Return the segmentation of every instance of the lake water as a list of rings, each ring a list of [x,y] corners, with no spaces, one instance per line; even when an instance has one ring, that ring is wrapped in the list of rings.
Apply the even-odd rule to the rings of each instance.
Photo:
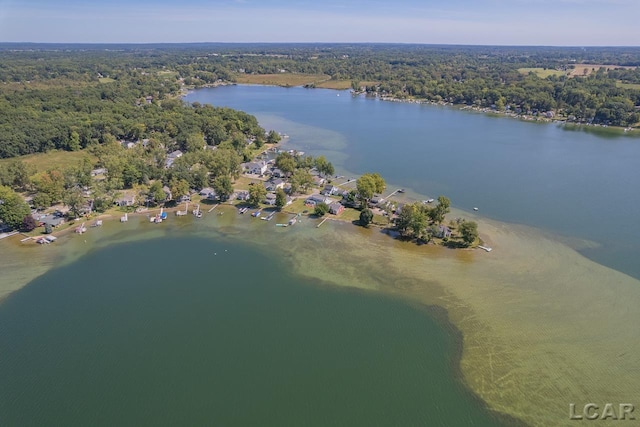
[[[193,237],[171,237],[119,244],[93,252],[68,266],[54,269],[7,299],[0,310],[0,425],[5,426],[156,426],[168,425],[287,426],[460,425],[487,426],[499,424],[452,374],[456,342],[423,310],[394,299],[360,291],[340,289],[290,274],[290,268],[275,255],[210,235],[208,239]],[[183,236],[196,234],[189,227],[180,229]]]
[[[490,413],[468,388],[494,410],[540,426],[573,424],[567,418],[569,402],[633,402],[640,393],[640,376],[636,376],[640,345],[634,325],[640,324],[640,282],[604,265],[638,277],[638,197],[634,190],[640,145],[635,139],[566,131],[552,124],[532,124],[440,107],[384,102],[334,91],[248,86],[231,86],[192,92],[186,100],[234,107],[257,115],[262,125],[291,135],[285,146],[327,156],[343,175],[379,171],[393,187],[406,187],[408,197],[449,196],[461,215],[474,218],[471,207],[494,219],[537,227],[524,227],[476,217],[495,251],[459,251],[395,241],[379,231],[331,221],[316,229],[317,221],[306,218],[291,228],[279,228],[222,206],[200,220],[173,217],[159,226],[134,215],[128,223],[110,222],[81,236],[69,234],[46,248],[0,242],[0,290],[13,289],[32,281],[0,302],[0,426],[79,425],[511,425],[515,420]],[[578,248],[601,265],[577,254],[565,242]]]
[[[390,102],[328,90],[238,85],[198,90],[188,95],[186,101],[232,107],[256,115],[264,127],[272,127],[291,136],[288,145],[314,155],[323,154],[343,171],[359,174],[375,170],[394,185],[406,187],[421,195],[434,197],[443,193],[451,199],[454,206],[469,211],[478,206],[480,214],[499,220],[534,226],[565,237],[586,239],[596,243],[598,248],[582,249],[584,255],[640,279],[640,265],[637,261],[640,251],[640,193],[636,187],[640,180],[640,139],[613,135],[606,137],[579,131],[569,131],[555,124],[524,123],[520,121],[445,107]]]

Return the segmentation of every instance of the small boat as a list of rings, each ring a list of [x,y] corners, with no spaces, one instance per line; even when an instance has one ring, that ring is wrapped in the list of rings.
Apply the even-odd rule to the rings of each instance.
[[[254,212],[250,215],[253,217],[259,217],[260,215],[260,210]]]
[[[126,212],[122,217],[121,215],[120,222],[123,223],[128,221],[128,215]]]
[[[288,225],[290,226],[294,225],[297,221],[297,218],[296,217],[292,218],[290,221],[289,219]]]
[[[94,227],[99,227],[103,225],[103,221],[101,220],[96,220],[96,222],[91,226]]]
[[[422,202],[425,203],[432,203],[435,201],[433,200],[435,199],[432,198],[428,199]]]
[[[57,237],[56,237],[52,235],[47,235],[49,236],[45,236],[44,239],[49,242],[53,242],[57,240]]]
[[[397,192],[400,193],[405,193],[405,189],[398,189]]]
[[[478,211],[478,208],[477,207],[473,207],[474,212],[475,211]]]
[[[243,207],[245,208],[241,208],[239,211],[240,214],[244,214],[249,208],[247,207]]]

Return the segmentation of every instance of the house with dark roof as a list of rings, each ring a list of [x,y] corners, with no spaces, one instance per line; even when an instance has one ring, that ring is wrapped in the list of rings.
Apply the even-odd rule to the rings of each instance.
[[[337,202],[332,202],[334,203],[329,204],[329,213],[334,215],[338,215],[342,213],[343,212],[345,208],[341,203]]]

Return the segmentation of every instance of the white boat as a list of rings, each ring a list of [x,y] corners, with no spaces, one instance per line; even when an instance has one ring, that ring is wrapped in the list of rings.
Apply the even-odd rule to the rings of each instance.
[[[475,211],[478,211],[478,208],[477,207],[473,207],[474,212]]]
[[[121,215],[120,222],[123,223],[128,221],[128,215],[126,212],[122,217]]]
[[[91,226],[94,227],[99,227],[103,225],[103,221],[101,220],[96,220],[96,222]]]
[[[433,200],[435,199],[432,198],[428,199],[422,202],[425,203],[432,203],[435,201]]]
[[[82,234],[87,231],[87,227],[86,229],[85,224],[84,221],[80,226],[75,229],[75,233]]]

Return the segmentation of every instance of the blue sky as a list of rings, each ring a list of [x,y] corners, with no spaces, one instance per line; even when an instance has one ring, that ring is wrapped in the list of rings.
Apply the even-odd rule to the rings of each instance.
[[[0,42],[111,42],[115,43],[186,42],[383,42],[453,44],[545,45],[611,45],[640,46],[640,0],[353,0],[296,1],[292,0],[100,0],[0,0]]]

